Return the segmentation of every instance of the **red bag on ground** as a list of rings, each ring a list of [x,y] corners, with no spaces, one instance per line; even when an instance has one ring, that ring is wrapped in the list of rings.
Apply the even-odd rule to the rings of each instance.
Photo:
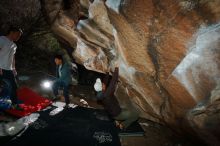
[[[21,117],[26,116],[32,113],[43,109],[50,105],[52,102],[52,101],[45,98],[37,94],[37,93],[26,87],[24,87],[19,89],[18,89],[17,93],[18,97],[18,99],[22,101],[23,103],[18,105],[24,110],[22,110],[10,109],[6,111],[6,112],[11,114],[17,117]]]

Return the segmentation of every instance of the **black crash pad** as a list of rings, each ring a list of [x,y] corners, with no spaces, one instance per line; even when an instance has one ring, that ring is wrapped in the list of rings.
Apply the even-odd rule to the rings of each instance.
[[[103,110],[92,109],[80,107],[63,109],[63,111],[56,115],[52,116],[49,115],[49,112],[56,108],[54,107],[46,111],[39,111],[40,115],[39,119],[30,125],[25,132],[4,144],[1,144],[1,146],[38,146],[42,145],[49,146],[60,146],[64,145],[85,146],[121,146],[120,142],[117,129],[113,120],[109,119],[107,113]]]

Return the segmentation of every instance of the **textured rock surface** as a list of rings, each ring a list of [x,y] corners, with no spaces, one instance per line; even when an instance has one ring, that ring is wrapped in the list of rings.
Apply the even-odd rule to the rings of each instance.
[[[209,135],[208,138],[213,139],[214,143],[219,143],[218,138],[219,133],[212,130],[204,131],[208,124],[215,127],[219,125],[218,111],[218,105],[219,80],[220,72],[219,63],[220,59],[219,55],[220,47],[220,0],[214,0],[133,0],[41,0],[42,7],[45,15],[54,33],[60,41],[72,47],[72,55],[78,63],[84,65],[87,69],[102,72],[113,70],[115,62],[119,62],[120,68],[120,79],[122,83],[118,88],[116,93],[121,103],[130,106],[132,103],[139,111],[142,117],[158,122],[177,125],[181,124],[184,119],[188,120],[195,130],[200,130]],[[199,106],[205,111],[212,109],[211,116],[203,113],[198,117],[194,111],[198,111]],[[206,136],[203,133],[201,137]]]
[[[39,0],[12,0],[14,1],[8,0],[1,0],[0,3],[0,27],[1,33],[6,33],[6,32],[10,25],[18,26],[22,27],[25,31],[25,33],[30,31],[28,30],[35,24],[39,17],[41,13],[41,5]]]
[[[188,116],[188,120],[190,121],[191,128],[192,127],[200,137],[201,139],[205,140],[208,145],[218,145],[220,144],[219,135],[220,135],[219,128],[218,128],[220,125],[220,104],[219,100],[205,105],[200,105],[195,108],[189,112]]]
[[[80,8],[80,1],[71,1],[73,6],[68,9],[64,8],[62,0],[55,0],[53,1],[43,1],[44,8],[54,31],[58,36],[66,41],[73,49],[72,55],[74,56],[78,63],[82,64],[88,69],[102,72],[106,72],[109,68],[113,69],[115,60],[120,62],[120,77],[124,84],[124,89],[129,97],[137,106],[142,113],[142,116],[158,121],[166,121],[170,123],[175,122],[176,118],[184,117],[185,113],[203,99],[209,98],[211,90],[216,86],[216,82],[219,75],[218,61],[219,41],[219,28],[220,12],[219,8],[220,4],[218,0],[209,1],[205,0],[198,1],[182,0],[177,1],[169,0],[160,1],[144,0],[133,1],[127,0],[107,0],[81,1],[81,6]],[[78,20],[82,8],[88,10],[88,19]],[[69,16],[70,10],[74,11],[73,15]]]

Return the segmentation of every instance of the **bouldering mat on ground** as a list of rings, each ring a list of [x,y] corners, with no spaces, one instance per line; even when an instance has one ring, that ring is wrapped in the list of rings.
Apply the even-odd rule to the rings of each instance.
[[[4,145],[9,146],[15,146],[13,145],[22,146],[41,146],[39,145],[52,146],[70,145],[77,146],[120,146],[120,142],[116,128],[113,120],[109,119],[107,113],[103,110],[92,109],[80,107],[72,108],[67,108],[62,111],[56,115],[50,116],[49,114],[55,107],[52,108],[45,111],[40,111],[40,116],[38,120],[31,124],[28,128],[22,135],[18,136]]]
[[[23,110],[10,109],[6,111],[8,113],[17,117],[22,117],[28,115],[32,113],[40,110],[43,109],[52,103],[51,101],[41,96],[35,92],[30,89],[26,87],[22,87],[24,88],[21,88],[17,91],[18,99],[23,102],[20,104],[19,104],[20,106]]]

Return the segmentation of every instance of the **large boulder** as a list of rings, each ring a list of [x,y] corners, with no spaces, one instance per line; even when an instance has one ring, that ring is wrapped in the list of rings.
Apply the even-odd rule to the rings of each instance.
[[[42,10],[53,32],[60,42],[71,48],[70,53],[75,59],[77,63],[84,65],[87,69],[104,73],[109,70],[113,70],[116,62],[119,62],[120,74],[120,84],[115,94],[123,106],[134,106],[139,112],[142,117],[158,122],[173,125],[179,126],[187,120],[190,126],[198,132],[202,131],[200,135],[208,141],[212,140],[214,142],[209,144],[219,143],[219,134],[215,129],[219,124],[219,84],[220,70],[219,63],[220,59],[219,55],[220,49],[220,1],[218,0],[155,0],[140,0],[136,1],[128,0],[18,0],[12,1],[0,0],[0,10],[1,33],[5,31],[9,24],[13,23],[23,26],[28,31],[40,17]]]
[[[220,75],[219,61],[220,41],[220,0],[202,0],[198,1],[190,0],[140,0],[136,1],[126,0],[70,0],[66,1],[58,0],[42,0],[43,8],[54,33],[67,44],[72,47],[72,55],[78,63],[84,65],[87,69],[105,73],[109,69],[113,70],[115,62],[119,62],[121,84],[116,92],[117,97],[121,102],[129,100],[128,106],[133,106],[139,111],[141,116],[157,122],[175,125],[187,124],[183,121],[188,120],[189,125],[194,125],[198,124],[197,119],[191,112],[199,106],[216,105],[215,102],[206,102],[209,101],[216,101],[218,94],[214,96],[212,92],[218,84],[218,79]],[[204,117],[206,122],[211,121],[212,117]],[[63,5],[67,2],[71,5],[67,8]],[[217,115],[214,115],[215,120],[218,121]],[[80,17],[83,13],[84,18]]]

